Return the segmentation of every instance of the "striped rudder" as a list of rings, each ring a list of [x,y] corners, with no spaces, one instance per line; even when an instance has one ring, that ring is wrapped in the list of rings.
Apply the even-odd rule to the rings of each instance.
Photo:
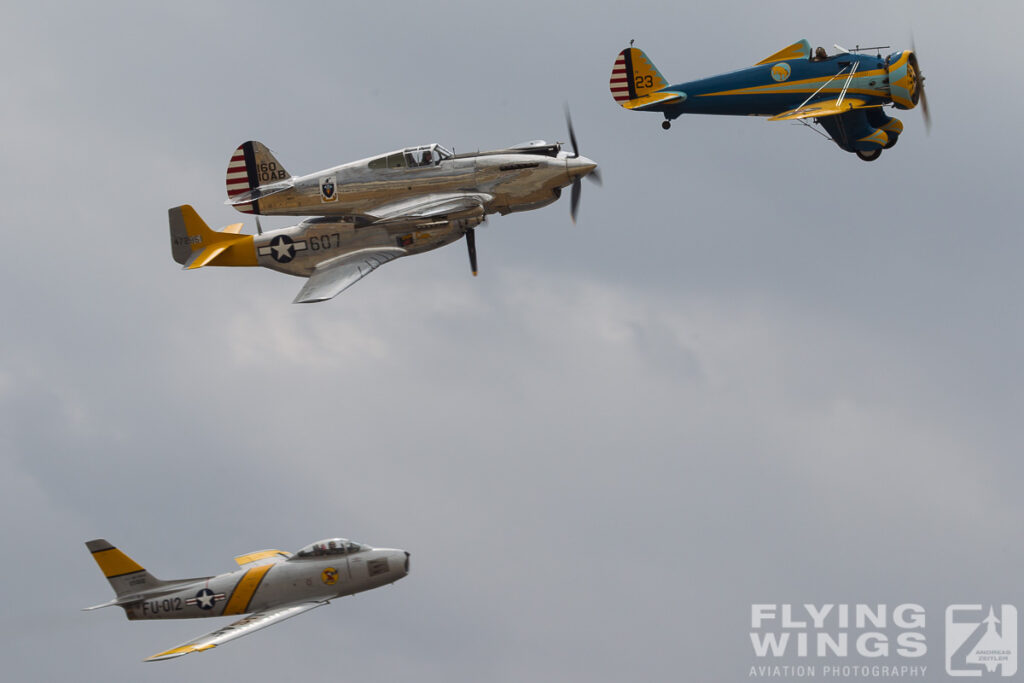
[[[290,175],[265,145],[256,141],[247,141],[238,147],[233,153],[228,165],[226,177],[226,185],[228,200],[238,211],[245,213],[259,213],[259,199],[235,204],[234,200],[241,199],[261,186],[289,179]]]
[[[615,61],[610,80],[610,90],[613,97],[621,106],[626,107],[628,102],[660,90],[669,84],[642,50],[630,47],[620,52]]]

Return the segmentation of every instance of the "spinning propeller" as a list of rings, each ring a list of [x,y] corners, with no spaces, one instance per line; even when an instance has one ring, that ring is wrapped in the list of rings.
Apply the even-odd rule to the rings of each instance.
[[[602,184],[601,177],[594,163],[585,157],[580,156],[578,146],[568,106],[566,105],[565,110],[567,126],[574,154],[566,157],[568,169],[578,169],[583,171],[572,175],[572,184],[570,200],[570,211],[571,219],[575,224],[581,193],[581,177],[585,175],[598,185]],[[581,161],[573,166],[568,163],[569,158]]]
[[[919,102],[926,128],[926,132],[930,133],[931,121],[929,109],[925,92],[924,84],[925,78],[920,69],[919,61],[917,61],[916,85],[919,90]],[[911,49],[914,54],[916,61],[917,57],[916,43],[911,37]]]
[[[470,228],[466,230],[465,235],[473,277],[476,277],[478,273],[476,248],[475,241],[475,228]]]

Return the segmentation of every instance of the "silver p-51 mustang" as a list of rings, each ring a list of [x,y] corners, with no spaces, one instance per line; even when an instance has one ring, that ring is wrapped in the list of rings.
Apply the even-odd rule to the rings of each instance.
[[[132,559],[102,538],[85,543],[116,594],[115,600],[84,609],[89,610],[112,606],[123,607],[129,620],[198,618],[248,614],[244,618],[171,649],[149,657],[145,661],[164,660],[208,649],[326,604],[331,600],[393,583],[409,573],[409,553],[401,550],[374,548],[339,537],[312,543],[294,554],[279,550],[262,550],[235,557],[239,570],[215,576],[165,581],[157,579]]]
[[[300,176],[291,176],[265,145],[251,140],[240,145],[230,159],[226,179],[229,204],[242,213],[277,216],[313,216],[292,227],[263,232],[257,220],[258,235],[240,235],[241,222],[214,232],[189,205],[171,208],[169,214],[173,258],[188,270],[206,266],[260,266],[309,279],[294,301],[298,303],[318,302],[332,298],[381,265],[399,257],[428,251],[466,237],[472,271],[478,273],[474,229],[491,213],[504,214],[541,208],[559,199],[563,187],[572,185],[570,211],[575,222],[581,191],[580,179],[587,176],[599,182],[595,163],[579,154],[570,120],[569,130],[573,153],[562,150],[561,144],[538,140],[495,151],[455,154],[438,144],[407,148]]]

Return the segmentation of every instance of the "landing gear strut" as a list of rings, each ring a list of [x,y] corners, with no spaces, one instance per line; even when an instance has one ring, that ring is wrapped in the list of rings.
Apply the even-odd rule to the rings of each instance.
[[[662,122],[662,128],[666,130],[670,129],[672,123],[668,120],[666,120]]]

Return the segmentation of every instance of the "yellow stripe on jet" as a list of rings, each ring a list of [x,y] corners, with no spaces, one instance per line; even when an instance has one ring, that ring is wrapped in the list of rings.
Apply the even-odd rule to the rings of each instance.
[[[104,574],[107,579],[145,570],[144,568],[115,547],[94,552],[93,557]]]
[[[224,615],[242,614],[246,613],[253,596],[267,572],[276,565],[269,564],[250,569],[242,576],[231,595],[222,613]]]

